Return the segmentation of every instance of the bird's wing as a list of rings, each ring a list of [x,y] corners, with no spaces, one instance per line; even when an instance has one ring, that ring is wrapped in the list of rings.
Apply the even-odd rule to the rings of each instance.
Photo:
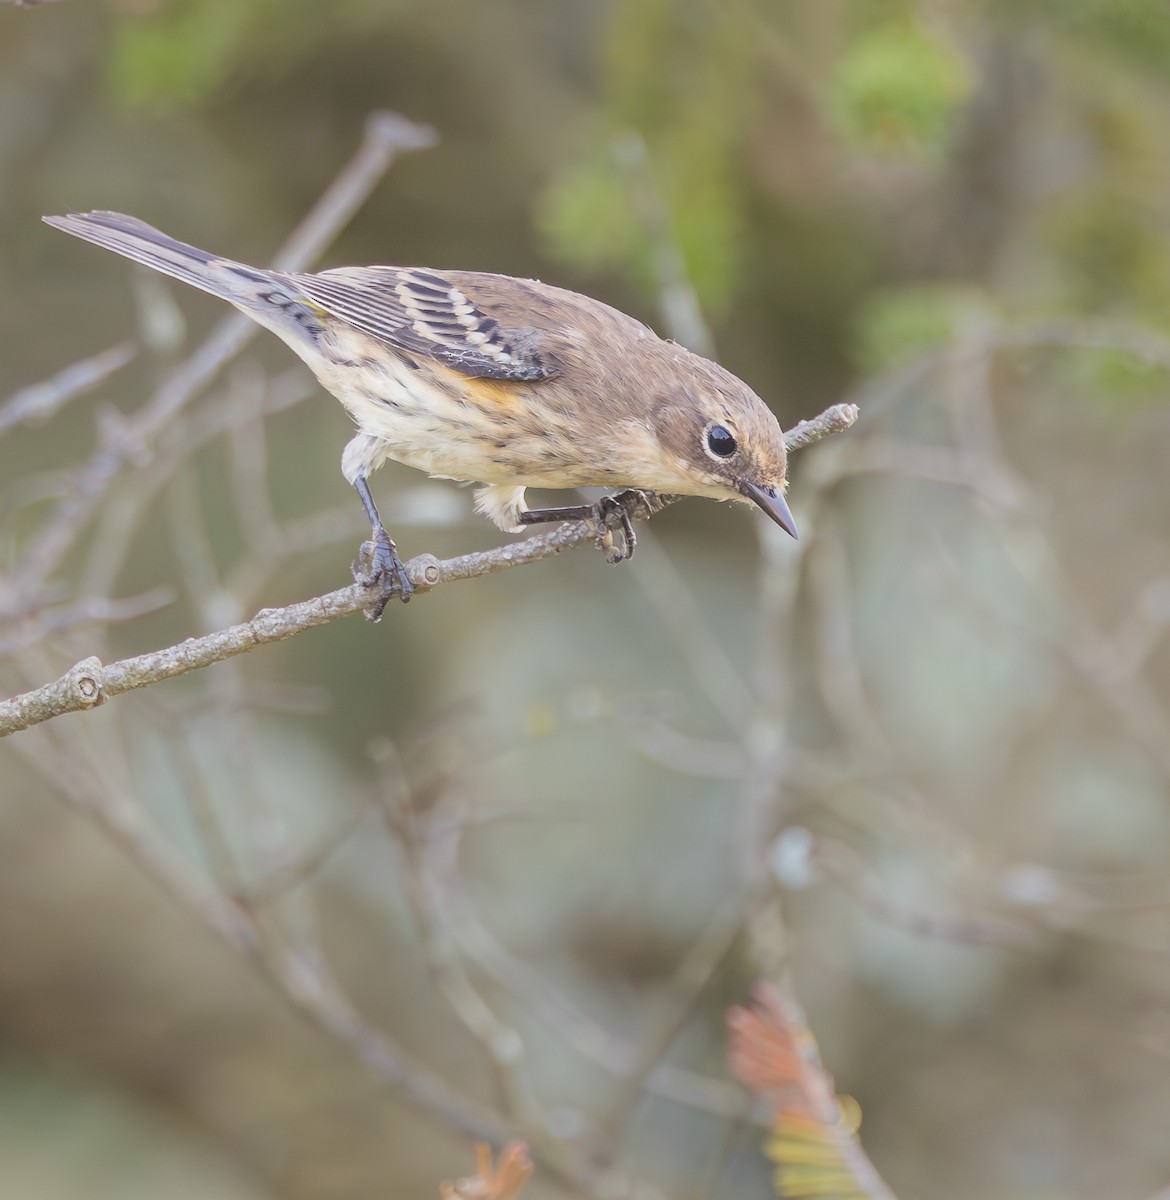
[[[461,287],[438,272],[412,268],[371,267],[334,269],[319,273],[286,275],[314,306],[402,351],[433,358],[469,376],[505,380],[540,380],[558,373],[555,365],[542,357],[535,345],[539,340],[535,330],[503,328],[498,318],[471,299]]]

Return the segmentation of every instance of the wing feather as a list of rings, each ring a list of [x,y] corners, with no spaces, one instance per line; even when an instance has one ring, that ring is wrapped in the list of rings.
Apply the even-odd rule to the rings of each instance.
[[[310,302],[328,313],[402,351],[435,358],[469,376],[506,380],[540,380],[556,374],[556,367],[544,360],[533,346],[534,330],[507,330],[452,281],[430,270],[370,267],[330,270],[315,274],[299,274],[288,277]]]

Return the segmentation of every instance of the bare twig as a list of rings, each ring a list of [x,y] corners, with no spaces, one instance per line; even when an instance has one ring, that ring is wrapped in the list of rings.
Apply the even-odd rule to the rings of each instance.
[[[263,609],[252,620],[183,643],[104,666],[97,657],[85,658],[54,682],[0,703],[0,738],[63,714],[94,708],[116,695],[185,674],[360,611],[367,611],[378,598],[378,589],[357,584],[279,609]],[[484,576],[551,557],[596,538],[596,529],[588,522],[570,522],[550,532],[515,543],[443,560],[426,553],[407,562],[407,571],[418,595],[450,582]],[[855,406],[838,405],[799,425],[785,438],[795,449],[850,426],[858,415]],[[674,498],[660,497],[661,504],[671,503]]]
[[[860,414],[860,407],[854,403],[839,403],[828,408],[814,418],[801,421],[785,432],[785,444],[789,453],[802,449],[832,434],[842,432],[850,428],[857,420]]]

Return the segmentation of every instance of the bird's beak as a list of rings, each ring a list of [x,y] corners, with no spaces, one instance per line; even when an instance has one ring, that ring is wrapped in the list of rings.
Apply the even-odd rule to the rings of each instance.
[[[798,540],[798,533],[793,517],[781,492],[777,488],[766,487],[750,482],[745,482],[740,485],[744,495],[760,507],[764,512],[793,538]]]

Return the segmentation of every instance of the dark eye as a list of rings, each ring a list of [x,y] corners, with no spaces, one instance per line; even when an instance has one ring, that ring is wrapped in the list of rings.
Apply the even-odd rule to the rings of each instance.
[[[737,451],[737,442],[729,430],[720,425],[714,425],[707,431],[707,445],[711,452],[718,457],[729,457]]]

